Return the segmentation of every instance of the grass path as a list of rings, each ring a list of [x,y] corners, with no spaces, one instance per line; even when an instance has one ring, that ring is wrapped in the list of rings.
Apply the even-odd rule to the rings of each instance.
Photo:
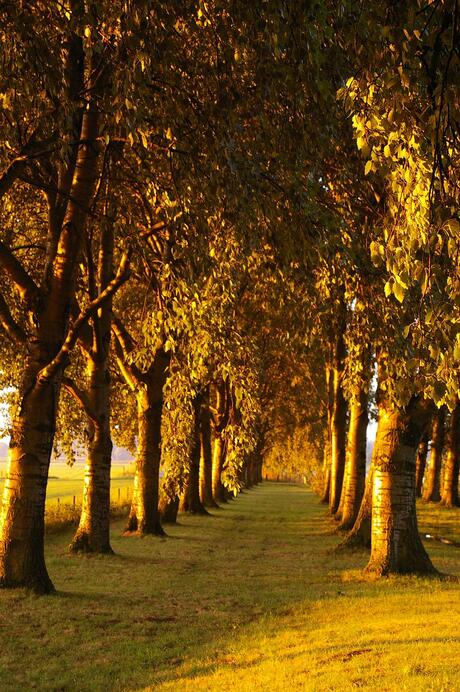
[[[207,517],[181,517],[181,524],[170,529],[168,539],[121,537],[122,523],[114,523],[112,542],[116,556],[70,557],[65,550],[71,534],[50,535],[47,546],[48,566],[59,593],[52,597],[38,597],[22,592],[0,592],[0,690],[13,690],[201,690],[243,692],[257,690],[346,690],[358,687],[375,690],[460,690],[460,587],[457,582],[405,577],[371,582],[362,580],[360,572],[366,561],[365,553],[346,555],[331,552],[338,540],[330,520],[314,495],[303,487],[265,483]],[[460,550],[432,542],[427,546],[437,568],[460,577]],[[460,514],[447,514],[452,532],[459,524]],[[430,511],[422,509],[422,525],[430,528]]]

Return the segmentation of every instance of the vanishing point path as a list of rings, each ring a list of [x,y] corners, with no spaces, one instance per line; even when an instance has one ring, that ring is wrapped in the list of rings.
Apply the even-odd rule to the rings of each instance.
[[[241,692],[259,690],[344,690],[360,688],[376,690],[460,690],[460,586],[456,581],[410,578],[364,581],[360,571],[366,562],[366,553],[337,554],[332,551],[338,540],[333,524],[313,493],[301,486],[264,482],[206,517],[181,516],[179,525],[168,528],[168,539],[122,537],[122,522],[113,524],[113,556],[75,557],[66,552],[72,533],[49,536],[47,563],[58,592],[55,596],[38,598],[25,592],[0,592],[0,690],[200,690]],[[439,544],[429,544],[430,553],[439,570],[460,575],[460,550]]]

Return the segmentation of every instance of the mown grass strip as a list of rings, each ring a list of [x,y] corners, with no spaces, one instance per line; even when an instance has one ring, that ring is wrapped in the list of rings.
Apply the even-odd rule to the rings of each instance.
[[[168,539],[122,537],[123,521],[113,523],[112,543],[115,556],[69,556],[66,550],[72,532],[49,535],[47,543],[48,567],[58,591],[56,596],[38,598],[23,591],[0,593],[0,690],[38,689],[43,690],[269,690],[426,689],[460,689],[459,585],[455,582],[408,577],[369,582],[360,576],[367,554],[338,555],[332,550],[338,539],[328,514],[311,492],[299,486],[265,483],[206,517],[180,517],[180,525],[168,528]],[[427,545],[437,568],[454,575],[460,575],[460,552],[442,544]]]

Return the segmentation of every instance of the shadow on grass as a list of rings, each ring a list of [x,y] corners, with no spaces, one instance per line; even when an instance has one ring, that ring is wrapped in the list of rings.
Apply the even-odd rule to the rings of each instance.
[[[114,524],[111,539],[115,554],[110,556],[70,556],[61,550],[71,535],[53,538],[48,547],[50,571],[58,589],[56,598],[28,601],[12,613],[8,611],[8,598],[0,606],[0,621],[11,623],[22,633],[22,615],[26,618],[31,633],[46,627],[49,644],[43,661],[37,656],[31,664],[40,680],[41,690],[56,687],[50,659],[70,676],[77,676],[80,690],[101,689],[115,689],[135,689],[170,681],[179,689],[182,678],[213,672],[218,666],[236,665],[231,660],[233,646],[248,637],[261,635],[281,619],[302,636],[317,627],[314,613],[319,604],[341,603],[344,597],[378,599],[383,591],[388,594],[399,588],[404,591],[406,577],[386,579],[377,584],[357,577],[358,570],[366,564],[367,550],[338,556],[330,552],[339,538],[330,528],[330,521],[312,493],[303,487],[292,484],[264,483],[211,514],[213,522],[207,516],[182,515],[179,525],[167,525],[168,536],[159,540],[154,535],[138,540],[121,536],[122,519]],[[2,660],[6,676],[18,689],[27,688],[33,673],[22,670],[13,641],[6,640],[3,647]],[[420,593],[430,592],[431,585],[424,579],[415,582]],[[238,662],[238,668],[255,666],[261,657],[254,655],[250,662]],[[98,680],[93,678],[96,665]]]

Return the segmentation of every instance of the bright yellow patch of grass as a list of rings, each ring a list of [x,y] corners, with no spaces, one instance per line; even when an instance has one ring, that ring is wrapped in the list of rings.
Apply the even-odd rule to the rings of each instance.
[[[69,557],[65,551],[70,535],[51,535],[48,540],[48,563],[59,594],[51,598],[38,598],[23,592],[0,592],[0,686],[2,690],[34,689],[53,690],[184,690],[248,692],[255,690],[347,690],[359,687],[372,690],[460,690],[459,586],[457,581],[405,577],[366,582],[360,575],[368,556],[363,552],[348,554],[332,552],[339,539],[325,509],[311,492],[299,486],[265,483],[207,517],[181,517],[179,526],[170,528],[168,539],[121,537],[122,522],[114,523],[112,543],[117,555],[100,557]],[[442,571],[460,576],[460,550],[441,544],[426,544],[436,566]]]
[[[52,461],[50,468],[50,475],[47,486],[46,509],[46,522],[49,527],[54,529],[71,523],[77,523],[80,515],[83,490],[84,462],[80,461],[71,467],[62,462]],[[125,511],[132,497],[134,463],[127,462],[123,464],[112,465],[111,482],[111,502],[114,516],[119,515],[121,511]],[[6,463],[4,459],[0,464],[0,493],[2,492],[6,473]]]

